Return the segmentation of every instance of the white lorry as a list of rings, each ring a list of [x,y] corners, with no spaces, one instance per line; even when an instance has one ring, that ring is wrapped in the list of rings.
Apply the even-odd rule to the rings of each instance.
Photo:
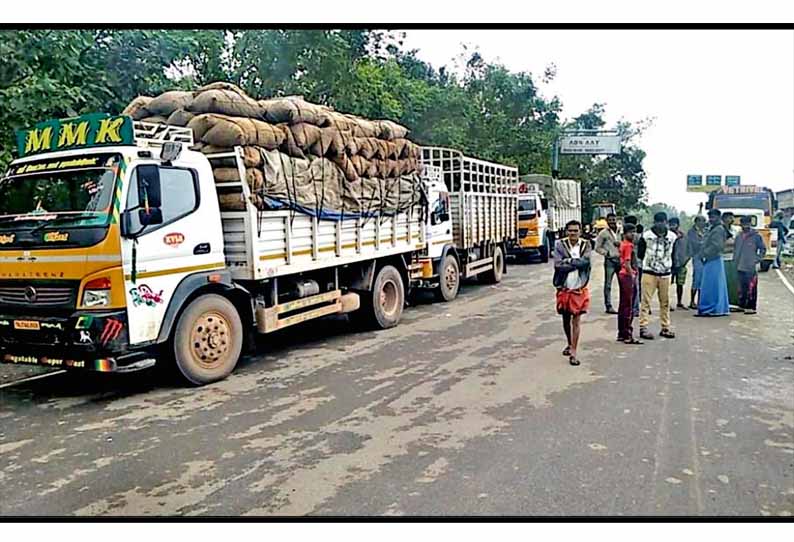
[[[427,179],[428,199],[431,203],[425,256],[419,260],[423,265],[423,276],[419,285],[436,289],[438,300],[449,301],[457,296],[461,281],[479,275],[491,284],[500,282],[505,271],[507,248],[515,241],[517,199],[516,194],[517,168],[468,157],[456,150],[434,147],[422,147],[422,162]]]
[[[573,180],[555,179],[547,175],[531,174],[520,177],[518,187],[518,226],[517,242],[510,247],[510,255],[519,258],[538,256],[543,263],[548,261],[555,239],[563,235],[565,224],[572,220],[582,221],[581,190],[579,182]]]
[[[188,382],[203,384],[227,377],[255,332],[268,333],[322,316],[346,313],[372,328],[388,328],[399,323],[407,290],[414,286],[440,286],[439,271],[452,253],[466,277],[488,269],[497,281],[502,274],[504,241],[510,234],[508,223],[493,230],[480,211],[507,213],[515,208],[514,196],[506,196],[501,207],[488,203],[487,190],[507,192],[511,176],[482,183],[482,191],[469,195],[469,173],[450,171],[465,192],[449,192],[440,181],[428,183],[430,198],[392,215],[327,221],[293,211],[260,209],[251,204],[247,182],[221,182],[213,176],[213,163],[234,163],[245,180],[243,149],[208,156],[192,150],[193,136],[191,129],[134,122],[127,116],[93,116],[43,124],[20,135],[22,157],[12,162],[0,188],[0,362],[117,372],[138,370],[169,359]],[[240,211],[221,211],[219,195],[239,192],[245,204]],[[32,194],[48,194],[45,209]],[[454,229],[452,224],[460,212],[464,223]],[[483,237],[486,230],[500,239]],[[448,287],[442,297],[452,298]],[[427,243],[430,234],[438,244]]]

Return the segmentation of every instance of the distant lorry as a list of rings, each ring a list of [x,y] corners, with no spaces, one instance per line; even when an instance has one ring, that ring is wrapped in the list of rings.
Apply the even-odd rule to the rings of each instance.
[[[743,216],[749,216],[753,227],[759,232],[767,248],[766,253],[760,264],[760,271],[767,272],[776,258],[777,242],[777,230],[768,228],[774,213],[777,209],[777,200],[773,191],[765,187],[750,185],[724,186],[708,195],[706,209],[717,209],[723,212],[730,211],[735,215],[736,219],[734,226],[738,226],[738,220]]]
[[[187,381],[199,385],[225,378],[234,369],[244,348],[257,333],[265,334],[327,315],[347,313],[367,327],[385,329],[399,323],[408,289],[434,286],[446,300],[456,297],[460,278],[482,274],[497,283],[504,269],[504,250],[515,230],[515,169],[472,159],[454,151],[428,150],[422,162],[438,168],[436,178],[426,180],[427,196],[394,214],[326,220],[291,210],[262,209],[254,206],[246,179],[243,147],[207,155],[192,150],[194,133],[188,128],[135,122],[128,116],[95,115],[52,122],[19,136],[41,152],[22,152],[0,182],[0,362],[125,373],[169,361]],[[242,194],[240,210],[220,210],[219,197],[233,193]],[[213,165],[238,168],[237,182],[216,178]]]
[[[581,221],[582,217],[580,185],[578,181],[563,179],[555,179],[547,175],[532,174],[519,177],[518,189],[518,227],[517,242],[510,247],[510,254],[517,258],[539,257],[540,261],[544,263],[548,261],[556,239],[564,235],[565,224],[572,220]]]
[[[591,210],[591,215],[590,230],[592,239],[595,239],[601,231],[607,227],[607,223],[606,219],[609,214],[616,214],[616,207],[614,203],[606,202],[600,202],[592,205]]]
[[[423,266],[422,285],[436,290],[438,298],[445,301],[454,299],[460,286],[460,281],[480,275],[493,284],[500,282],[505,271],[507,250],[515,241],[517,214],[517,168],[468,157],[456,150],[423,146],[421,162],[424,168],[430,204],[426,255],[420,259]]]

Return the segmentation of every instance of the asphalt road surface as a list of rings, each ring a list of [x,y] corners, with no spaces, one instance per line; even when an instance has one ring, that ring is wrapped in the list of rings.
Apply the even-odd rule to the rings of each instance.
[[[794,298],[774,272],[760,275],[760,314],[701,320],[681,311],[673,313],[676,340],[660,339],[633,347],[615,343],[616,317],[603,314],[601,259],[595,263],[592,312],[585,317],[579,367],[571,367],[561,355],[564,344],[560,322],[554,311],[550,265],[514,265],[500,286],[467,285],[453,304],[423,304],[407,309],[399,327],[375,333],[351,333],[344,318],[316,322],[267,339],[257,355],[246,358],[227,381],[196,389],[156,381],[152,372],[114,376],[61,374],[0,388],[0,515],[744,515],[789,516],[794,511]]]

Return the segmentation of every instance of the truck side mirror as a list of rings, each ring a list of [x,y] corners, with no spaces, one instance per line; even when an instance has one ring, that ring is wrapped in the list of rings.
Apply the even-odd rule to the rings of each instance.
[[[153,225],[158,225],[163,223],[162,210],[158,207],[152,207],[147,210],[140,208],[127,210],[122,213],[120,219],[120,235],[124,238],[134,238],[140,235],[143,230],[148,226]],[[133,211],[138,210],[138,222],[141,226],[137,231],[133,231]]]
[[[548,199],[546,198],[540,198],[541,205],[541,209],[543,210],[547,210],[548,208]]]
[[[444,211],[439,214],[439,223],[445,222],[449,220],[450,220],[450,216],[448,212]]]
[[[158,208],[162,207],[161,196],[160,168],[156,165],[148,164],[137,167],[138,191],[139,203],[142,208]]]

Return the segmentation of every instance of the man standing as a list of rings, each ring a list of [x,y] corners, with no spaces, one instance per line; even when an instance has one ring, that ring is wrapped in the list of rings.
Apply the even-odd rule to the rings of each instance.
[[[632,325],[633,315],[634,284],[637,273],[637,260],[634,248],[634,236],[636,228],[634,224],[626,223],[623,230],[623,240],[619,247],[621,267],[617,275],[620,289],[618,323],[618,341],[633,345],[642,343],[634,338]]]
[[[710,209],[708,213],[709,229],[702,247],[703,274],[701,282],[697,316],[724,316],[729,314],[728,292],[724,265],[722,261],[722,254],[724,250],[727,237],[727,232],[720,219],[722,215],[718,209]]]
[[[766,248],[761,236],[751,225],[751,218],[747,216],[741,216],[740,223],[742,231],[736,238],[733,255],[733,260],[736,266],[739,285],[739,307],[744,310],[744,314],[756,314],[757,302],[757,288],[758,276],[756,268],[766,252]]]
[[[569,356],[569,363],[575,366],[580,364],[577,357],[581,315],[586,313],[589,308],[590,296],[588,286],[591,269],[591,248],[590,243],[580,238],[582,228],[580,222],[573,220],[566,224],[567,238],[556,241],[554,249],[554,272],[553,283],[557,291],[556,296],[556,305],[557,311],[562,317],[564,330],[567,340],[567,345],[563,352],[563,356]]]
[[[723,264],[725,268],[727,291],[728,289],[728,299],[731,312],[743,312],[739,307],[739,289],[738,276],[733,258],[733,254],[735,239],[733,229],[733,225],[735,218],[734,214],[730,211],[724,211],[721,216],[722,224],[726,231],[726,239],[723,257]]]
[[[775,213],[774,220],[770,222],[770,229],[777,229],[777,243],[776,256],[773,267],[777,269],[781,267],[781,255],[787,242],[787,237],[789,233],[789,229],[784,224],[784,214],[781,210]]]
[[[639,316],[640,282],[641,266],[638,265],[635,269],[636,273],[634,274],[633,285],[633,291],[632,314],[634,318],[640,317]],[[637,217],[633,215],[627,215],[624,219],[624,224],[635,226],[635,231],[633,237],[633,256],[635,261],[638,261],[637,250],[638,239],[642,232],[642,228],[637,222]]]
[[[669,221],[670,230],[677,236],[673,248],[673,264],[671,282],[674,282],[676,286],[677,308],[681,310],[689,310],[682,302],[683,290],[687,276],[687,265],[689,258],[687,240],[683,232],[680,228],[680,219],[676,217],[672,217]],[[675,310],[671,307],[671,311]]]
[[[688,253],[692,260],[693,276],[690,295],[690,300],[689,309],[697,310],[696,298],[699,294],[701,286],[703,272],[702,249],[706,233],[706,221],[705,217],[701,215],[697,215],[694,219],[694,224],[687,234],[687,245]]]
[[[651,299],[657,290],[660,307],[661,336],[667,338],[675,338],[670,321],[669,290],[673,262],[672,261],[673,246],[677,236],[672,232],[668,230],[667,215],[663,212],[659,212],[654,215],[654,225],[648,230],[643,233],[638,246],[638,255],[642,262],[643,272],[641,282],[642,294],[640,316],[640,337],[650,341],[654,336],[648,329]]]
[[[606,218],[607,223],[607,227],[598,234],[595,243],[595,248],[596,252],[604,257],[604,270],[605,274],[604,283],[604,290],[605,308],[607,314],[617,314],[611,303],[611,288],[613,279],[620,268],[620,260],[618,247],[620,243],[620,234],[618,233],[617,218],[614,213],[609,213]]]

